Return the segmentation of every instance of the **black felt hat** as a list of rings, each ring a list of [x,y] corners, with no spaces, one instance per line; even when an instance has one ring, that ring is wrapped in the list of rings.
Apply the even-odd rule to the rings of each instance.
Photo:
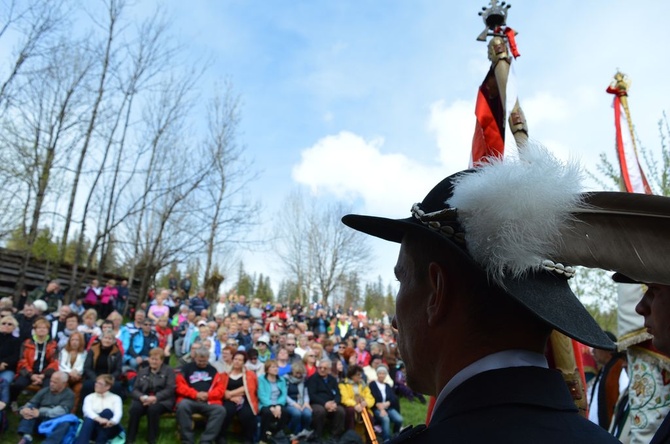
[[[574,272],[573,268],[551,260],[540,251],[545,248],[548,254],[558,251],[551,244],[561,242],[561,233],[557,226],[566,225],[571,213],[565,209],[546,229],[555,234],[548,239],[540,239],[540,247],[533,245],[528,254],[517,253],[521,262],[526,262],[532,266],[505,259],[507,245],[498,250],[498,240],[509,236],[522,238],[543,237],[516,225],[523,225],[526,219],[534,217],[532,198],[520,202],[519,214],[510,211],[506,202],[497,203],[502,209],[495,210],[503,215],[500,222],[493,223],[495,231],[502,225],[501,233],[490,236],[485,234],[487,228],[481,229],[477,221],[473,224],[467,219],[488,218],[488,214],[477,214],[478,201],[482,206],[493,206],[507,195],[508,202],[523,199],[523,194],[536,192],[527,185],[545,173],[535,171],[529,181],[518,180],[517,172],[513,172],[499,184],[495,169],[499,164],[481,169],[461,171],[444,179],[433,188],[422,201],[412,207],[412,217],[396,219],[350,214],[342,218],[343,223],[356,230],[393,242],[401,242],[406,233],[414,231],[425,233],[432,237],[465,264],[480,272],[489,285],[497,286],[539,318],[560,332],[582,343],[602,349],[614,350],[615,346],[578,299],[568,285],[568,279]],[[454,192],[467,182],[465,188],[484,187],[482,194],[476,189],[473,195],[462,198]],[[567,190],[567,194],[573,194],[562,206],[573,209],[579,207],[580,195]],[[469,209],[465,212],[456,202],[467,202]],[[502,198],[495,196],[502,186],[508,188],[502,192]],[[494,170],[493,178],[483,178],[485,174],[491,175],[487,168]],[[541,216],[536,224],[542,225],[545,221]],[[552,207],[557,198],[547,204]],[[485,188],[492,188],[492,193],[487,192]],[[568,176],[558,180],[571,180]],[[508,220],[504,219],[509,215],[513,216]]]

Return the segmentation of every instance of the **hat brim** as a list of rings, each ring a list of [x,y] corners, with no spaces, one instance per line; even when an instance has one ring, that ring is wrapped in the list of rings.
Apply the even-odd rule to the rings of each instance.
[[[608,337],[571,290],[566,279],[545,271],[541,271],[518,278],[505,278],[503,291],[540,319],[558,331],[584,344],[604,350],[615,350],[616,346]],[[400,243],[407,232],[420,232],[440,242],[461,261],[481,273],[483,279],[487,279],[485,272],[464,249],[412,218],[402,219],[393,219],[371,216],[349,214],[342,218],[343,224],[362,232],[388,241]]]
[[[625,283],[653,283],[670,285],[670,257],[667,253],[670,248],[670,232],[667,228],[670,223],[670,198],[661,196],[615,192],[593,192],[584,194],[584,207],[573,212],[571,222],[562,226],[560,234],[562,241],[558,246],[559,251],[553,259],[565,263],[593,268],[600,268],[618,272],[615,281]]]

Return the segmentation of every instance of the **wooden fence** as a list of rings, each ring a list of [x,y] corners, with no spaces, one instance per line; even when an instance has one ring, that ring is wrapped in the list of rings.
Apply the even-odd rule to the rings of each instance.
[[[97,270],[89,270],[83,285],[78,291],[71,291],[68,287],[72,273],[72,264],[62,264],[58,269],[54,269],[54,264],[47,261],[40,260],[33,257],[29,263],[25,278],[25,288],[29,292],[38,287],[44,286],[53,279],[61,283],[61,289],[65,294],[78,295],[83,291],[87,283],[97,275]],[[0,248],[0,296],[13,296],[21,265],[23,261],[23,252]],[[129,283],[131,301],[136,301],[138,297],[139,280],[135,279],[133,283]],[[127,277],[110,273],[103,273],[101,283],[104,287],[106,280],[113,279],[119,282]],[[85,270],[82,266],[78,270],[78,278],[84,274]]]

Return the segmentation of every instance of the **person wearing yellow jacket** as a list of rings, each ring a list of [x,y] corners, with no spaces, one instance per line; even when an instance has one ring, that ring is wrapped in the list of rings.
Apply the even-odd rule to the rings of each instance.
[[[341,396],[341,403],[345,408],[345,425],[346,429],[354,429],[356,418],[360,418],[361,412],[366,409],[371,418],[371,408],[374,406],[375,402],[369,387],[363,382],[363,369],[357,365],[351,365],[347,371],[347,378],[339,384],[339,388]]]

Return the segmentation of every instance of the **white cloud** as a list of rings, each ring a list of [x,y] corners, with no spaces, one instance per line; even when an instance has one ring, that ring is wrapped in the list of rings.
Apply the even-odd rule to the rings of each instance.
[[[569,111],[570,107],[568,101],[565,97],[559,97],[553,93],[541,91],[528,98],[519,97],[520,103],[525,115],[532,117],[532,125],[540,125],[547,122],[552,123],[556,123],[566,121],[569,115]]]
[[[467,168],[470,156],[473,134],[475,126],[474,101],[458,100],[448,106],[443,99],[432,104],[430,108],[430,116],[428,124],[428,128],[435,133],[439,150],[439,159],[442,165],[453,167],[448,169],[453,172]]]
[[[315,193],[324,191],[330,193],[341,199],[359,198],[363,200],[366,212],[393,217],[402,217],[408,214],[411,204],[421,200],[437,181],[446,175],[443,167],[422,165],[401,154],[385,154],[381,150],[384,143],[383,139],[366,140],[360,136],[347,131],[343,131],[338,134],[324,137],[302,152],[300,163],[293,168],[292,176],[295,181],[310,188]]]

